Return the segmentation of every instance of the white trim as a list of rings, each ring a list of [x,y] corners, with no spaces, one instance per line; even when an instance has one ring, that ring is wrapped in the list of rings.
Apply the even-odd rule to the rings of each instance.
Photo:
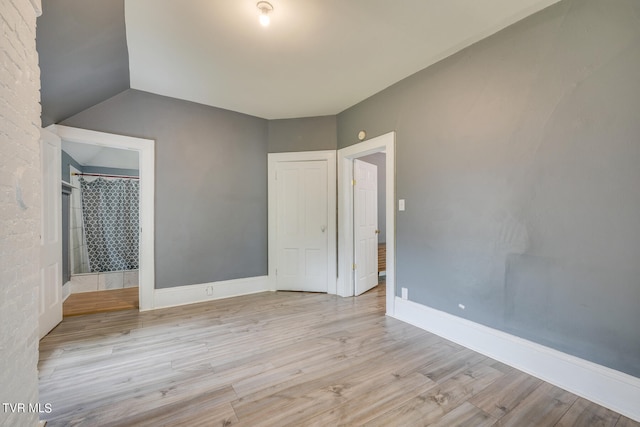
[[[154,232],[155,228],[154,221],[155,173],[155,141],[152,140],[100,132],[58,125],[51,125],[47,129],[55,133],[62,139],[67,141],[137,151],[139,155],[140,201],[140,220],[139,295],[140,311],[150,310],[154,308],[155,269],[154,264]]]
[[[345,296],[354,296],[354,283],[352,270],[353,258],[353,189],[351,182],[353,175],[353,159],[378,152],[386,152],[386,221],[387,238],[386,247],[386,313],[392,316],[394,312],[395,280],[395,237],[396,233],[395,224],[395,132],[390,132],[357,144],[338,150],[338,191],[339,195],[338,212],[338,252],[340,256],[338,260],[338,282],[337,287],[338,295]]]
[[[256,293],[269,291],[268,276],[260,276],[258,277],[246,278],[215,282],[159,289],[155,290],[154,299],[154,308],[164,308],[209,301]]]
[[[394,317],[408,323],[452,341],[511,366],[637,421],[640,421],[640,379],[632,376],[524,339],[512,335],[414,302],[396,297]]]
[[[336,249],[336,205],[337,201],[336,194],[336,152],[332,150],[318,151],[281,153],[268,153],[268,267],[269,289],[276,290],[277,243],[277,207],[276,190],[276,167],[278,162],[309,161],[327,160],[327,214],[328,222],[327,226],[328,246],[327,251],[328,255],[327,288],[327,294],[337,294],[336,279],[337,274],[335,261],[337,256]]]

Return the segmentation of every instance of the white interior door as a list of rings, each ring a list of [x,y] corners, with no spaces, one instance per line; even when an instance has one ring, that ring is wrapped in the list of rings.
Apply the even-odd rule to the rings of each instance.
[[[39,307],[39,335],[41,339],[62,320],[62,246],[61,235],[62,231],[61,184],[61,141],[58,136],[42,128],[41,135],[42,203],[40,267]]]
[[[328,219],[327,206],[328,200],[327,177],[327,160],[317,161],[296,161],[278,162],[276,168],[277,194],[277,248],[276,289],[281,290],[289,290],[319,292],[328,292]]]
[[[355,295],[359,295],[376,286],[378,282],[378,234],[377,201],[377,166],[355,159],[354,164],[354,233],[355,287]]]

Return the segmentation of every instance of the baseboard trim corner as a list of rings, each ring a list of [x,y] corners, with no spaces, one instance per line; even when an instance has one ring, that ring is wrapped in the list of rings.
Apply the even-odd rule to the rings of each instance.
[[[637,421],[640,421],[640,379],[632,376],[521,338],[414,302],[396,297],[394,318],[408,323],[511,366]]]
[[[154,290],[154,309],[172,307],[215,300],[256,293],[269,291],[268,276],[254,277],[215,282],[174,287]]]

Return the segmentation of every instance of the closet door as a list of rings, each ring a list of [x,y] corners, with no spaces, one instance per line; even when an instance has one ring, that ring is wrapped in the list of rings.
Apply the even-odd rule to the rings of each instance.
[[[328,292],[328,217],[327,160],[303,161],[279,162],[276,170],[277,192],[277,265],[276,286],[278,290],[289,290],[319,292]]]

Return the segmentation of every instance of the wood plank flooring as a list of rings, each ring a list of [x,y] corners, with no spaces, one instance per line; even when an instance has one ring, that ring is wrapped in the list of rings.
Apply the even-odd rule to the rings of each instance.
[[[49,426],[322,426],[353,425],[388,426],[434,425],[439,426],[640,426],[636,422],[456,344],[384,315],[384,284],[355,299],[322,294],[287,292],[264,293],[143,313],[132,310],[67,318],[40,342],[40,402],[52,404],[53,413],[43,415]]]
[[[128,288],[79,293],[72,294],[63,302],[63,317],[107,312],[136,309],[139,307],[139,291],[137,287]]]

